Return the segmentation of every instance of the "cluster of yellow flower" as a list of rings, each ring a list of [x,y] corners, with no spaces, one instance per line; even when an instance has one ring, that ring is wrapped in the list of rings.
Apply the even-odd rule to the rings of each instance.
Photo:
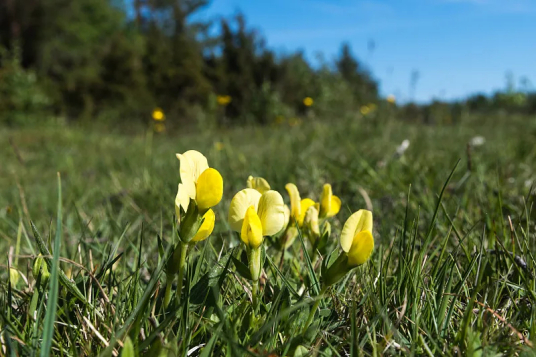
[[[285,186],[290,199],[290,208],[286,205],[282,196],[278,191],[272,190],[265,178],[249,176],[245,188],[235,194],[231,201],[228,213],[228,223],[232,230],[238,232],[247,252],[252,288],[253,305],[256,306],[258,283],[262,271],[261,254],[266,237],[271,237],[280,243],[278,248],[283,250],[291,246],[300,233],[310,241],[314,253],[320,240],[330,239],[331,227],[328,219],[337,215],[341,207],[341,200],[333,194],[331,184],[324,184],[319,203],[309,198],[302,199],[296,184],[290,183]],[[180,241],[167,265],[166,305],[171,301],[171,284],[177,274],[179,278],[176,299],[180,297],[188,247],[207,238],[213,231],[215,223],[215,212],[211,209],[221,201],[223,193],[223,178],[217,170],[209,167],[206,157],[194,149],[176,156],[180,161],[180,173],[181,181],[175,201],[176,216],[179,223],[178,230]],[[343,253],[330,266],[322,265],[322,293],[330,286],[342,279],[349,271],[367,261],[372,253],[374,246],[372,212],[365,210],[359,210],[350,216],[344,225],[338,240]]]

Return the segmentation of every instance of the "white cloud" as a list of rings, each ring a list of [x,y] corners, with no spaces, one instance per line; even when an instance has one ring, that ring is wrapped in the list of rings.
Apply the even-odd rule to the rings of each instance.
[[[434,0],[435,2],[444,3],[472,4],[490,12],[507,13],[518,13],[523,14],[536,12],[536,2],[533,0]]]

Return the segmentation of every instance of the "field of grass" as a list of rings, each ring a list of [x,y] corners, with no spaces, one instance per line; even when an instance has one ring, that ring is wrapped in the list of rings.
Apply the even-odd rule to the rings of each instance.
[[[351,115],[331,121],[305,121],[294,127],[238,128],[221,131],[128,135],[71,128],[0,129],[0,312],[0,356],[52,355],[63,356],[254,356],[465,355],[470,356],[533,355],[536,347],[536,235],[533,185],[536,181],[536,117],[467,117],[458,125],[429,125],[406,123],[374,114],[365,118]],[[371,260],[351,272],[319,297],[317,281],[322,281],[320,259],[310,265],[311,246],[307,240],[298,239],[283,254],[271,240],[265,240],[266,254],[256,313],[252,311],[250,282],[243,277],[245,247],[226,221],[232,195],[245,187],[249,175],[264,177],[289,202],[284,184],[295,183],[303,196],[318,201],[324,183],[330,183],[342,202],[341,211],[331,221],[331,236],[321,253],[339,252],[338,236],[346,219],[361,207],[373,210],[375,247]],[[174,201],[179,180],[179,162],[174,155],[192,149],[202,152],[224,178],[224,198],[216,207],[216,228],[210,237],[190,250],[182,298],[163,306],[166,260],[178,240],[174,220]],[[48,283],[33,275],[34,259],[41,252],[51,273]],[[321,305],[309,328],[303,328],[311,309],[318,299]],[[407,138],[411,144],[402,156],[396,154],[397,147]],[[483,145],[467,145],[476,135],[485,138]],[[61,177],[61,195],[58,191],[57,172]]]

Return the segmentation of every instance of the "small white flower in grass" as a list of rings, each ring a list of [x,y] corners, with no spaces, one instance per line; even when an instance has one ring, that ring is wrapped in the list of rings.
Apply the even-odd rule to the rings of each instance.
[[[407,139],[406,139],[397,147],[396,152],[396,153],[398,156],[402,156],[407,149],[408,149],[410,145],[410,141]]]
[[[486,141],[484,137],[480,136],[476,136],[472,138],[471,139],[469,142],[470,145],[474,147],[476,147],[484,145],[485,141]]]

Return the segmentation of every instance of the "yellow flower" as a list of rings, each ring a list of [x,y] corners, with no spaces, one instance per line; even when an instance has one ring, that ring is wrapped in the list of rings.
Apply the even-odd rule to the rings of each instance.
[[[210,209],[204,214],[203,218],[204,220],[195,236],[194,236],[190,242],[198,242],[204,240],[209,237],[213,230],[215,225],[215,215],[214,210]]]
[[[297,221],[299,226],[302,226],[306,211],[310,207],[315,205],[315,202],[309,198],[301,199],[299,191],[296,185],[292,183],[288,183],[285,187],[289,195],[291,204],[290,213],[290,217]]]
[[[360,108],[360,111],[362,115],[366,115],[372,110],[367,106],[365,105]]]
[[[340,198],[332,194],[332,189],[330,184],[325,184],[323,187],[323,191],[320,200],[320,207],[319,214],[320,218],[331,217],[336,215],[339,211],[341,206],[341,202]]]
[[[392,104],[395,104],[396,100],[396,97],[392,94],[391,94],[387,96],[387,101]]]
[[[257,177],[249,176],[247,182],[247,188],[251,188],[256,190],[260,192],[262,194],[265,192],[270,190],[271,188],[269,184],[265,179],[261,177]]]
[[[181,182],[178,187],[178,191],[175,202],[176,211],[180,212],[179,206],[183,208],[185,213],[188,209],[190,199],[194,199],[200,211],[203,212],[216,205],[220,202],[223,194],[223,180],[221,174],[215,169],[209,167],[206,157],[199,152],[194,150],[190,150],[182,154],[175,154],[180,161],[180,172]],[[177,217],[181,217],[178,213]]]
[[[154,127],[154,131],[157,133],[161,133],[165,131],[165,125],[166,124],[158,122],[160,123],[155,123]]]
[[[165,120],[165,115],[161,108],[156,108],[153,110],[152,117],[155,121],[161,121]]]
[[[319,213],[319,218],[328,218],[334,216],[339,212],[341,205],[341,200],[336,196],[332,194],[332,189],[330,184],[326,184],[324,185],[322,194],[320,198],[320,203],[317,203],[309,198],[301,199],[298,189],[293,183],[288,183],[285,187],[289,195],[291,203],[290,214],[291,217],[298,221],[299,226],[302,226],[306,214],[309,207],[314,206]]]
[[[349,267],[355,267],[363,264],[368,260],[372,253],[374,246],[374,240],[372,235],[373,223],[372,212],[362,209],[351,215],[345,223],[340,236],[340,243],[343,250],[347,255],[348,259],[347,263]]]
[[[228,221],[232,229],[241,234],[241,240],[251,249],[257,249],[262,243],[265,236],[272,236],[278,233],[284,228],[285,218],[285,207],[282,196],[277,192],[272,190],[267,191],[262,194],[257,190],[249,188],[239,191],[233,198],[229,210]]]
[[[303,104],[307,107],[309,107],[313,105],[314,103],[313,99],[310,97],[305,97],[303,100]]]
[[[232,100],[231,96],[227,95],[217,95],[216,99],[218,104],[218,105],[223,106],[227,106]]]

